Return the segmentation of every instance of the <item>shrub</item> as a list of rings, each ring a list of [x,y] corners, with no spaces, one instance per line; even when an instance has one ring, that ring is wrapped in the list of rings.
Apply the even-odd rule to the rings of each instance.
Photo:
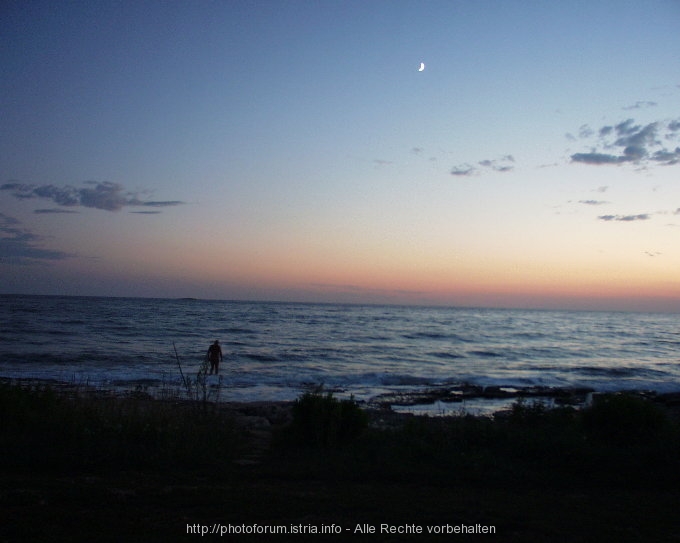
[[[591,407],[583,411],[583,423],[586,434],[591,440],[604,441],[615,445],[626,446],[637,444],[644,444],[664,436],[669,425],[667,415],[660,407],[641,397],[630,394],[612,394],[598,398]]]
[[[347,400],[339,400],[330,393],[324,395],[320,393],[306,393],[295,401],[293,408],[293,420],[291,426],[291,433],[296,443],[307,446],[329,448],[342,446],[359,436],[368,427],[368,418],[366,414],[356,403],[353,399]]]

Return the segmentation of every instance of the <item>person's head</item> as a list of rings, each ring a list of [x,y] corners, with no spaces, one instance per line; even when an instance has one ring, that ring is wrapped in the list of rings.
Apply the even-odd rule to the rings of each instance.
[[[217,340],[215,340],[214,343],[214,345],[219,345],[219,341]]]

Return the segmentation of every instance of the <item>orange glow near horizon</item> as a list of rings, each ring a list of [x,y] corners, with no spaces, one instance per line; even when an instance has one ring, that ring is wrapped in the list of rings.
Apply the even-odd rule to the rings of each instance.
[[[584,260],[578,261],[565,252],[557,258],[527,261],[509,251],[491,256],[461,251],[442,256],[417,246],[404,250],[391,249],[380,252],[369,246],[345,242],[345,248],[306,241],[276,245],[272,242],[256,248],[246,245],[222,248],[196,245],[185,247],[180,260],[163,244],[149,248],[140,260],[128,252],[121,273],[140,271],[141,260],[154,262],[164,278],[190,281],[197,285],[203,284],[241,286],[248,289],[314,291],[322,294],[350,288],[357,292],[393,294],[397,300],[430,301],[437,304],[438,300],[511,299],[605,299],[646,297],[663,299],[680,297],[680,282],[667,267],[660,267],[653,258]]]
[[[554,270],[550,273],[540,269],[531,270],[507,269],[505,273],[499,267],[478,269],[471,266],[448,270],[415,270],[391,269],[387,266],[357,263],[341,267],[337,262],[330,262],[325,265],[308,263],[301,259],[296,265],[289,260],[252,259],[245,265],[220,267],[211,269],[202,268],[178,270],[178,276],[186,277],[189,271],[197,283],[225,284],[272,292],[277,290],[302,292],[309,291],[318,293],[321,302],[326,294],[332,299],[335,294],[345,291],[364,293],[369,301],[374,297],[393,298],[398,303],[463,303],[467,305],[484,302],[484,306],[498,300],[500,305],[525,304],[524,300],[529,300],[541,307],[541,300],[548,300],[553,306],[560,300],[604,300],[648,298],[655,299],[680,299],[680,284],[668,279],[652,282],[643,274],[621,274],[617,276],[607,272],[578,274],[576,270]]]

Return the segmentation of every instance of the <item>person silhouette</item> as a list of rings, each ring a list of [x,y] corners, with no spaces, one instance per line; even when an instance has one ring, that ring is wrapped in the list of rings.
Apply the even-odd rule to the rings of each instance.
[[[219,365],[223,357],[222,351],[218,340],[215,340],[213,344],[209,346],[207,354],[208,359],[210,363],[210,369],[209,374],[213,374],[213,370],[216,375],[219,373]]]

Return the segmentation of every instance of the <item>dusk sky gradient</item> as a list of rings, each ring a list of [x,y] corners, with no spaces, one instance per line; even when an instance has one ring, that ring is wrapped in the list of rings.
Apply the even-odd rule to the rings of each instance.
[[[526,1],[80,1],[70,2],[5,0],[0,10],[0,293],[55,294],[514,307],[680,311],[680,2],[676,0],[557,2]]]

